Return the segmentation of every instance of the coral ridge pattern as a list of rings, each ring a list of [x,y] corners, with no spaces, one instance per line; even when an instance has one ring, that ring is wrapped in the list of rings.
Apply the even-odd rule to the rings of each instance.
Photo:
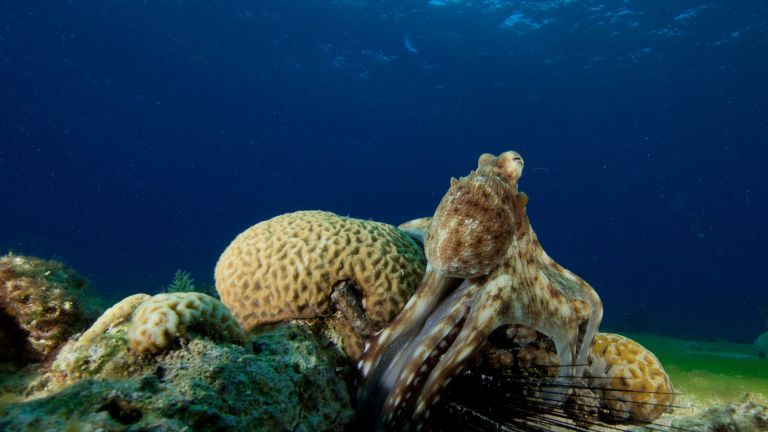
[[[299,318],[307,319],[332,315],[334,311],[332,295],[342,281],[351,281],[357,289],[361,308],[374,327],[380,328],[388,323],[403,306],[421,280],[425,264],[423,250],[407,234],[388,224],[345,217],[323,211],[300,211],[278,216],[254,225],[236,237],[221,255],[215,270],[216,288],[221,298],[244,329],[250,330],[261,324]],[[350,333],[350,340],[344,340],[349,353],[355,353],[367,333],[358,340]]]

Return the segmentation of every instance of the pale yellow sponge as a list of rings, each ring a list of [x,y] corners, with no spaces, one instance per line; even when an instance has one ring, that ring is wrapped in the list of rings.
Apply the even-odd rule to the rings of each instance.
[[[222,254],[215,269],[216,287],[224,303],[229,307],[240,324],[248,331],[259,324],[297,318],[311,318],[331,315],[334,311],[331,298],[334,288],[342,281],[351,281],[359,291],[363,311],[375,326],[381,327],[390,321],[404,305],[422,279],[426,262],[422,249],[407,234],[388,224],[345,217],[322,211],[301,211],[282,215],[254,225],[236,237]]]
[[[194,292],[180,292],[174,293],[158,294],[143,302],[134,312],[128,333],[129,348],[133,351],[142,355],[162,352],[170,347],[175,340],[185,337],[188,329],[192,328],[201,333],[227,342],[244,343],[245,335],[242,329],[234,319],[225,305],[215,298],[205,294]]]
[[[589,359],[589,365],[585,371],[590,387],[602,393],[600,397],[601,405],[608,411],[605,416],[615,421],[652,422],[670,408],[674,401],[673,387],[667,374],[654,354],[636,342],[621,335],[606,333],[598,333],[594,338]]]

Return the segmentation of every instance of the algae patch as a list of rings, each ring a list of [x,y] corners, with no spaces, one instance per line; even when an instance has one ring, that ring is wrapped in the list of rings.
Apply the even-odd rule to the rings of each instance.
[[[755,356],[753,345],[727,342],[716,342],[685,340],[674,338],[645,334],[631,336],[636,340],[654,352],[664,365],[676,390],[693,403],[709,405],[742,399],[745,393],[749,393],[757,402],[765,404],[768,400],[768,360]]]

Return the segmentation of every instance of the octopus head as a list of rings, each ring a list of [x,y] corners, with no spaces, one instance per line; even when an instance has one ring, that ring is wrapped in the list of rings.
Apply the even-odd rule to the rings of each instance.
[[[495,175],[499,177],[511,186],[516,188],[518,181],[522,174],[524,163],[522,156],[518,153],[514,151],[507,151],[497,156],[487,153],[481,155],[478,161],[478,170],[486,167],[490,168]]]
[[[498,265],[504,258],[513,238],[515,195],[515,190],[500,174],[512,176],[515,170],[506,168],[515,168],[512,161],[496,159],[488,159],[485,154],[480,160],[478,169],[466,177],[451,180],[451,187],[441,201],[434,215],[425,239],[425,250],[428,261],[436,272],[449,277],[470,278],[487,274]]]

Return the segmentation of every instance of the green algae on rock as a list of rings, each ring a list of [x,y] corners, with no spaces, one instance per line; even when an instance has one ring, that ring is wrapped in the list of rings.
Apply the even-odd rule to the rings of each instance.
[[[97,316],[96,308],[86,301],[83,293],[88,281],[58,261],[49,261],[31,257],[8,254],[0,258],[0,343],[4,348],[0,353],[0,361],[11,361],[22,364],[31,361],[40,361],[50,356],[71,336],[82,329]]]

